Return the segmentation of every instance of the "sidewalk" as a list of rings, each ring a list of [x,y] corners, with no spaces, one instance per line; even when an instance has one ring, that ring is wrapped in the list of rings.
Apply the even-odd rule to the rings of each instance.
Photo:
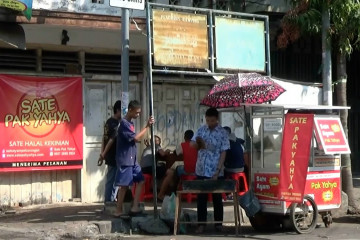
[[[153,221],[153,207],[151,202],[145,203],[145,211],[149,217],[126,219],[114,218],[111,213],[115,206],[107,206],[105,210],[103,204],[71,203],[65,203],[41,205],[35,205],[21,208],[21,207],[14,208],[6,214],[4,213],[6,209],[0,209],[0,239],[39,239],[43,240],[68,239],[121,239],[125,237],[134,236],[147,233],[140,232],[136,225],[140,221]],[[185,212],[189,214],[191,223],[196,220],[196,201],[190,204],[184,203]],[[224,211],[224,221],[233,221],[233,217],[234,213],[231,204],[225,204]],[[354,188],[355,194],[358,204],[360,203],[360,175],[354,175]],[[241,228],[242,234],[254,232],[249,223],[244,213],[246,223]],[[230,235],[235,235],[235,227],[231,224],[225,226],[226,232],[223,234]],[[212,217],[212,204],[208,202],[209,217]],[[206,231],[211,233],[214,232],[210,224]],[[172,226],[170,223],[168,235],[172,235]],[[194,226],[190,226],[189,234],[193,234]],[[158,210],[162,209],[160,203],[159,206]]]
[[[140,233],[137,223],[147,221],[153,221],[153,204],[148,201],[145,205],[145,213],[148,215],[144,217],[136,217],[129,219],[113,218],[111,213],[115,210],[115,206],[108,206],[104,209],[104,204],[68,203],[41,205],[36,205],[23,208],[15,208],[8,214],[0,214],[0,239],[15,239],[29,239],[44,239],[44,240],[68,238],[69,239],[110,239],[123,236],[135,235]],[[185,213],[188,213],[191,222],[195,221],[196,217],[196,201],[190,204],[183,203]],[[224,209],[224,221],[233,221],[234,212],[232,206],[226,203]],[[230,234],[235,235],[235,227],[230,224],[225,228]],[[212,204],[208,202],[209,210],[209,217],[212,218]],[[168,235],[172,235],[172,224],[170,223],[167,228],[169,232]],[[246,224],[250,229],[250,223]],[[161,203],[158,209],[161,210]],[[143,232],[140,234],[147,234]]]

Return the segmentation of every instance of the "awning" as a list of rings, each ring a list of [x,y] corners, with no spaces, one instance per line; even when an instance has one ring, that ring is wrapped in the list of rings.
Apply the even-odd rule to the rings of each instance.
[[[0,41],[1,41],[11,46],[19,49],[26,50],[26,41],[25,34],[24,30],[21,25],[14,23],[0,23]]]

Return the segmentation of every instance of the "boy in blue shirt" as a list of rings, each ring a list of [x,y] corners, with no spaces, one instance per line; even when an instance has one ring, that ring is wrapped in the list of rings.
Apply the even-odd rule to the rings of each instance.
[[[128,107],[128,111],[124,118],[121,120],[118,132],[116,150],[116,155],[117,171],[114,184],[119,187],[118,194],[117,209],[115,214],[115,218],[124,215],[122,211],[124,198],[127,190],[134,182],[138,184],[136,188],[134,200],[129,215],[135,215],[141,212],[139,208],[139,200],[144,182],[144,178],[137,160],[136,155],[137,151],[136,144],[140,142],[142,138],[146,133],[148,129],[154,122],[154,118],[150,116],[145,127],[137,134],[135,132],[134,124],[131,120],[138,118],[141,112],[141,104],[135,100],[129,103]]]
[[[244,170],[244,154],[242,145],[246,142],[242,139],[236,137],[235,134],[231,133],[231,128],[227,126],[223,128],[229,133],[230,148],[231,149],[227,150],[224,166],[225,166],[225,172],[228,173],[232,173],[243,172]]]

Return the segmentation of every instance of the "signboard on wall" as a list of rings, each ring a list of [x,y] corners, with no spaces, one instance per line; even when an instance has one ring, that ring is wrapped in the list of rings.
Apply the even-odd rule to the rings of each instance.
[[[82,80],[80,77],[62,78],[50,78],[8,75],[0,75],[0,101],[2,104],[0,111],[0,149],[1,153],[0,162],[0,172],[11,171],[48,170],[69,169],[79,169],[82,167],[83,151],[83,124],[82,101]]]
[[[217,69],[234,70],[241,70],[250,71],[265,72],[266,63],[265,54],[265,25],[264,21],[259,21],[240,19],[221,17],[216,16],[215,19],[216,56],[216,65]]]
[[[318,143],[320,148],[324,150],[325,154],[346,154],[350,153],[350,149],[339,117],[315,116],[316,135]]]
[[[281,132],[282,128],[282,118],[264,118],[264,131],[267,132]]]
[[[154,59],[154,64],[158,66],[165,66],[193,68],[207,69],[209,65],[207,21],[207,15],[186,13],[170,11],[157,10],[153,9],[153,37]]]
[[[23,13],[29,21],[31,19],[32,11],[32,6],[33,0],[0,0],[0,7],[3,7],[13,9],[13,10],[23,12]]]
[[[0,0],[0,7],[4,7],[12,9],[18,11],[25,11],[27,8],[32,6],[32,0]]]
[[[110,0],[110,6],[112,7],[116,7],[132,9],[140,10],[144,10],[145,6],[145,0]]]

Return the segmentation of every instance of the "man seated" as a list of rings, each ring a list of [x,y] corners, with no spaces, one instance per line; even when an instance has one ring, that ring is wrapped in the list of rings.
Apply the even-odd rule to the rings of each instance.
[[[230,149],[227,150],[224,165],[225,168],[224,171],[226,177],[230,175],[232,173],[244,172],[244,169],[245,165],[244,161],[243,144],[246,142],[242,139],[236,137],[234,133],[231,133],[231,129],[227,126],[223,128],[228,132],[229,135]],[[233,199],[232,193],[226,196],[229,199]]]
[[[226,153],[225,164],[224,162],[225,170],[225,175],[227,175],[231,173],[243,172],[244,170],[244,158],[243,147],[242,145],[246,142],[242,139],[236,137],[234,133],[231,133],[231,129],[228,127],[224,127],[224,129],[229,133],[230,148]]]
[[[156,170],[157,176],[156,174],[157,179],[161,179],[165,176],[166,170],[166,164],[159,162],[158,161],[159,158],[164,157],[169,154],[170,150],[163,150],[161,147],[161,139],[159,136],[155,135],[155,155],[157,162]],[[144,174],[153,174],[153,169],[152,171],[153,164],[153,160],[152,156],[151,145],[147,139],[144,141],[146,148],[144,149],[140,163],[141,169]]]
[[[158,195],[158,200],[162,201],[164,197],[169,185],[172,183],[175,177],[179,178],[183,175],[190,175],[194,174],[196,165],[197,155],[197,150],[189,145],[194,134],[193,130],[187,130],[184,134],[184,141],[177,147],[175,151],[176,155],[183,155],[183,161],[177,161],[167,170],[166,175],[161,185],[160,191]]]

